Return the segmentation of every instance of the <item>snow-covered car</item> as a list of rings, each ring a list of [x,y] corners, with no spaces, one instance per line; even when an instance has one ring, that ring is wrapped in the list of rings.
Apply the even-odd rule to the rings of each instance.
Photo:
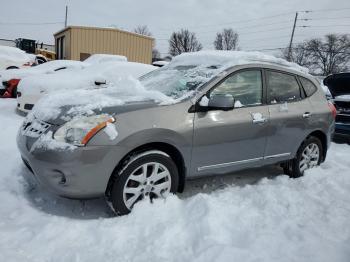
[[[127,62],[127,58],[126,57],[121,55],[103,54],[93,54],[84,60],[84,62],[92,64],[96,64],[110,62]]]
[[[4,46],[0,46],[0,70],[16,69],[25,67],[29,67],[36,63],[36,56],[31,54],[28,54],[22,50],[19,49],[14,47]]]
[[[158,68],[156,67],[145,64],[133,62],[122,62],[106,62],[94,64],[81,70],[60,71],[50,75],[37,75],[24,78],[18,85],[17,98],[17,107],[20,111],[27,112],[31,110],[36,102],[43,96],[52,92],[56,92],[62,90],[72,90],[82,88],[101,88],[105,85],[118,81],[119,78],[129,76],[137,78],[150,72]]]
[[[37,180],[48,189],[61,196],[80,199],[105,196],[113,210],[120,215],[129,213],[137,201],[164,198],[174,193],[183,191],[187,179],[227,173],[248,168],[283,163],[284,172],[294,178],[302,176],[305,170],[318,166],[325,160],[334,124],[334,107],[329,106],[317,81],[302,68],[295,64],[262,53],[212,51],[183,54],[174,58],[169,65],[149,73],[138,79],[125,78],[100,89],[81,89],[51,94],[40,100],[26,119],[18,132],[17,144],[24,162]],[[292,186],[301,187],[291,181]]]
[[[350,136],[350,73],[340,73],[338,74],[334,74],[330,75],[323,80],[324,85],[328,88],[326,95],[328,99],[330,99],[335,106],[337,110],[336,120],[335,125],[335,134],[341,135],[345,135]]]
[[[0,97],[7,98],[16,97],[18,82],[19,84],[20,80],[26,77],[34,75],[51,74],[56,72],[62,70],[82,69],[90,65],[90,64],[78,61],[68,60],[56,60],[52,61],[28,68],[24,68],[11,70],[6,70],[0,71]]]

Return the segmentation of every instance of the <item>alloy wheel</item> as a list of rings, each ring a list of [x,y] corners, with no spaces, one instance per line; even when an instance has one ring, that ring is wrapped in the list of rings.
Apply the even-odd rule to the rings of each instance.
[[[134,170],[128,178],[124,186],[123,193],[123,198],[125,206],[130,210],[136,202],[142,199],[147,198],[151,199],[161,197],[165,198],[170,192],[171,186],[171,176],[169,171],[163,164],[156,162],[150,162],[141,165]]]
[[[306,170],[317,166],[319,162],[320,156],[320,151],[319,146],[315,143],[310,143],[310,144],[306,146],[301,155],[299,166],[300,172],[302,173]]]

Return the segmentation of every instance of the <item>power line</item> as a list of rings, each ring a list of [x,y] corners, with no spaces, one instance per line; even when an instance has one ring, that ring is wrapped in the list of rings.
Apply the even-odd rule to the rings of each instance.
[[[270,16],[261,17],[252,19],[236,20],[230,21],[230,22],[215,24],[208,25],[194,26],[188,26],[191,28],[204,28],[209,27],[220,26],[229,25],[235,23],[244,23],[254,21],[264,20],[273,18],[278,17],[284,16],[290,14],[294,14],[294,12],[285,12],[287,13],[282,13]],[[168,30],[168,29],[172,30],[172,28],[160,28],[160,30]]]
[[[341,26],[339,27],[347,26],[345,27],[350,27],[350,25],[303,25],[299,26],[296,26],[302,28],[317,27],[338,27]]]

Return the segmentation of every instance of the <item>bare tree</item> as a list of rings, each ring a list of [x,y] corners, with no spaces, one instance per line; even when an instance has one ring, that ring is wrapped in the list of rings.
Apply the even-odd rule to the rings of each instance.
[[[329,34],[331,35],[326,35],[324,39],[312,39],[299,44],[292,48],[291,61],[296,63],[300,65],[308,67],[312,73],[326,75],[346,71],[349,69],[350,59],[350,39],[348,35],[341,35]],[[282,56],[286,59],[288,58],[288,47],[283,52]]]
[[[324,75],[346,71],[348,70],[350,61],[350,39],[348,35],[342,35],[330,34],[325,36],[325,40],[319,39],[313,39],[309,41],[307,45],[307,49],[311,54],[311,58],[314,66],[319,69],[321,74]]]
[[[202,45],[200,43],[197,39],[195,33],[188,31],[190,30],[184,29],[182,29],[178,32],[173,32],[169,40],[169,53],[173,56],[175,56],[185,52],[191,52],[198,51],[202,49]]]
[[[239,37],[237,32],[230,28],[227,28],[222,31],[217,33],[216,38],[214,42],[214,46],[216,50],[236,50],[238,47],[238,41]]]
[[[142,35],[148,36],[152,36],[152,34],[148,28],[147,25],[141,25],[137,26],[134,30],[135,33]]]
[[[153,48],[152,53],[152,61],[155,61],[161,58],[161,54],[160,53],[158,50],[159,49]]]
[[[306,41],[302,43],[300,43],[293,48],[292,47],[291,54],[289,54],[289,48],[286,48],[282,50],[282,57],[287,60],[290,59],[290,61],[291,61],[300,65],[303,66],[310,68],[313,64],[311,58],[311,54],[310,50],[307,49],[308,42]],[[291,55],[290,57],[288,56]]]

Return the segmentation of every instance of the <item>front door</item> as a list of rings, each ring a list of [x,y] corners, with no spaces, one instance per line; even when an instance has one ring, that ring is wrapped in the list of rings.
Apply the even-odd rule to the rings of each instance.
[[[216,174],[233,171],[248,166],[257,165],[262,162],[264,155],[269,114],[267,107],[263,105],[263,96],[262,71],[259,69],[245,69],[234,73],[228,76],[209,92],[209,96],[218,95],[232,95],[234,99],[234,108],[228,111],[207,109],[208,111],[195,113],[194,124],[194,132],[192,158],[191,173],[197,175]]]

